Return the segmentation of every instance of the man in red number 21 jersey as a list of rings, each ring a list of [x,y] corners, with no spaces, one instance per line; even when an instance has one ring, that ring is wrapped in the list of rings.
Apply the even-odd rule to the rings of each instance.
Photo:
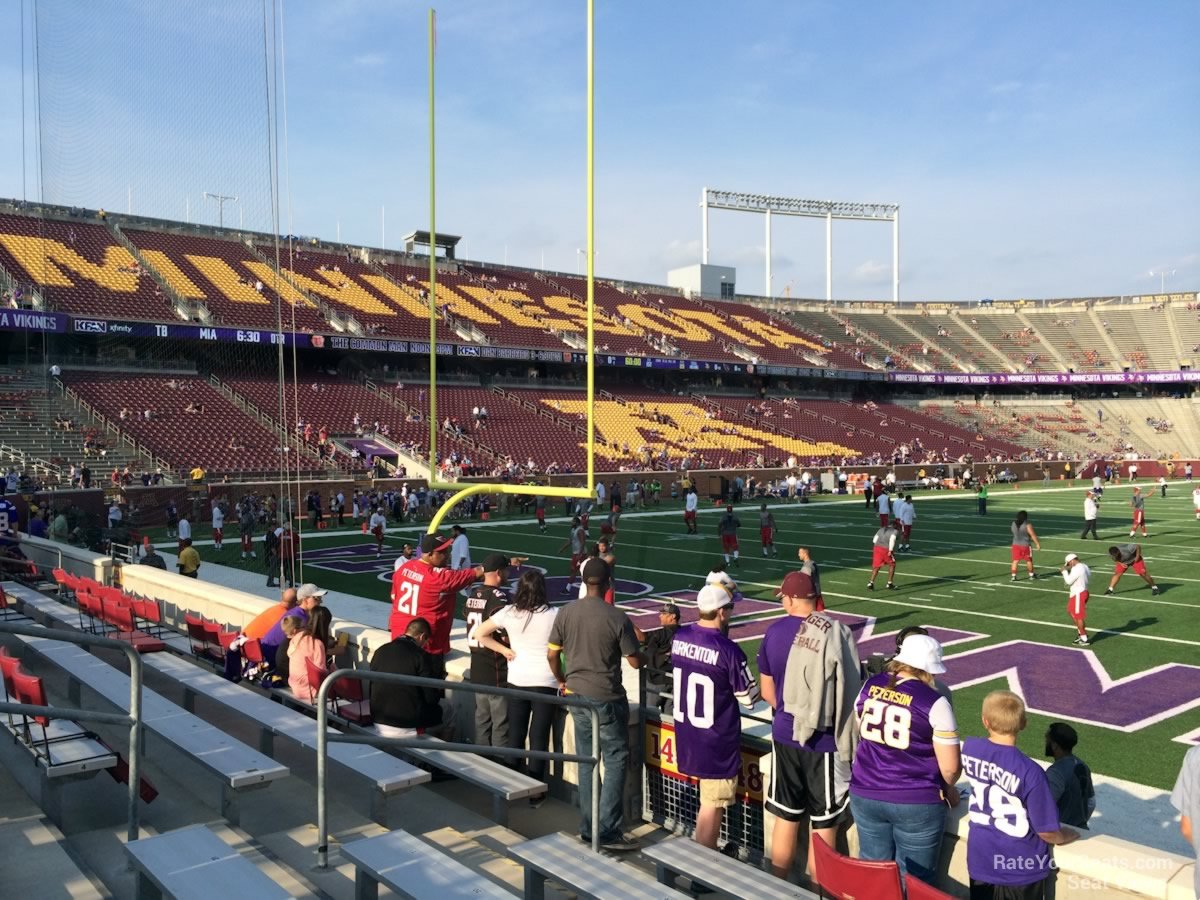
[[[445,567],[452,541],[438,534],[425,534],[421,541],[422,556],[406,563],[394,572],[391,592],[392,612],[389,618],[389,629],[393,639],[403,635],[410,621],[421,616],[431,624],[432,634],[426,650],[434,659],[434,667],[440,678],[445,676],[445,658],[450,649],[450,634],[454,616],[456,593],[483,577],[483,565],[457,571]],[[528,557],[514,557],[509,560],[512,567],[519,567]]]

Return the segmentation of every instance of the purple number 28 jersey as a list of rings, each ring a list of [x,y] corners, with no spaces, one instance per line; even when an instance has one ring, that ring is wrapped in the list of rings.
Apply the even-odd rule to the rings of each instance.
[[[741,717],[738,705],[753,706],[759,696],[756,682],[750,672],[744,652],[738,645],[718,630],[692,624],[679,629],[672,642],[674,717],[677,740],[679,771],[702,780],[736,778],[740,767]]]

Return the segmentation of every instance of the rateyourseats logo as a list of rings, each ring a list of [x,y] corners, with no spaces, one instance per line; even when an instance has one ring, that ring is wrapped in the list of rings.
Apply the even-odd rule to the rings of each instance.
[[[74,319],[74,329],[76,332],[97,334],[104,334],[108,332],[108,325],[107,321],[87,319]]]

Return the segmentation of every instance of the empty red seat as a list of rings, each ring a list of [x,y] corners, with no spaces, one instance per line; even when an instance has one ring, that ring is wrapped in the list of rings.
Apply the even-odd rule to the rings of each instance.
[[[814,873],[823,895],[827,893],[837,900],[866,900],[904,900],[898,863],[891,861],[864,861],[845,856],[829,846],[822,837],[814,834],[812,840],[814,856]]]

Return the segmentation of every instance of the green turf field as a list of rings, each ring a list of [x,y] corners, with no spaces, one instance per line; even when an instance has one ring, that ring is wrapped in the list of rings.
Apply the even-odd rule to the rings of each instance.
[[[822,588],[829,607],[859,631],[860,651],[892,650],[894,632],[911,623],[934,627],[946,646],[948,672],[962,734],[982,733],[977,714],[986,691],[1012,683],[1034,710],[1021,748],[1040,756],[1045,725],[1058,718],[1072,720],[1081,736],[1077,751],[1097,772],[1168,790],[1189,744],[1200,740],[1200,579],[1193,565],[1200,526],[1193,513],[1189,486],[1176,482],[1165,500],[1146,484],[1149,539],[1140,539],[1151,574],[1163,588],[1158,597],[1132,572],[1127,572],[1114,597],[1103,596],[1113,568],[1106,547],[1129,540],[1129,488],[1111,487],[1101,505],[1100,540],[1080,541],[1084,486],[1068,491],[993,487],[987,517],[977,515],[973,494],[914,494],[917,516],[910,553],[900,554],[896,591],[886,591],[882,574],[873,593],[864,589],[870,572],[870,541],[879,521],[859,500],[820,498],[807,505],[775,506],[779,558],[761,558],[755,503],[740,506],[742,565],[731,570],[746,596],[731,631],[753,662],[763,628],[780,613],[772,592],[795,563],[796,547],[806,543],[822,566]],[[657,625],[655,598],[677,591],[684,603],[721,555],[713,511],[701,513],[699,536],[687,536],[677,507],[667,500],[649,515],[624,514],[616,546],[619,601],[644,627]],[[305,538],[305,578],[330,588],[385,601],[394,552],[377,563],[373,545],[358,533]],[[566,556],[557,552],[569,531],[565,519],[553,519],[545,536],[531,520],[467,526],[475,562],[492,550],[527,556],[551,576],[566,575]],[[1067,593],[1059,573],[1064,554],[1074,550],[1092,569],[1088,625],[1093,642],[1087,653],[1070,645],[1076,634],[1066,612]],[[1009,582],[1009,522],[1018,509],[1027,509],[1045,549],[1034,553],[1039,580]],[[237,540],[229,537],[221,555],[202,547],[204,560],[240,566]],[[388,547],[398,548],[401,537],[389,534]]]

